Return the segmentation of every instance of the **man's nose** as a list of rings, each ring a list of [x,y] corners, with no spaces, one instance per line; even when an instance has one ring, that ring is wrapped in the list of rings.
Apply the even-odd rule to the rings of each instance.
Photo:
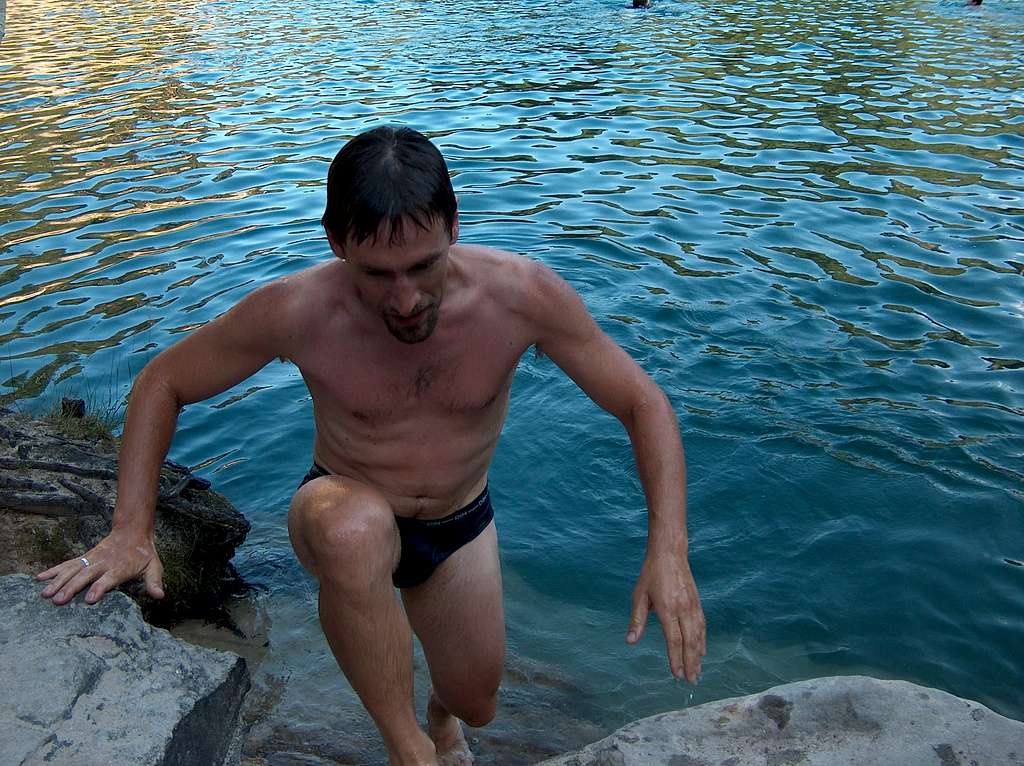
[[[392,303],[393,309],[399,314],[403,316],[408,316],[412,314],[420,299],[420,292],[418,288],[412,280],[405,276],[399,276],[395,283],[393,292]]]

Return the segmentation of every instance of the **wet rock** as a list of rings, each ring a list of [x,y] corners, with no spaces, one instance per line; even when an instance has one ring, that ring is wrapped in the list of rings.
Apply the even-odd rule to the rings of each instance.
[[[0,576],[0,664],[4,669],[4,693],[0,697],[0,763],[33,766],[40,764],[131,764],[135,766],[168,766],[238,764],[240,756],[239,708],[250,683],[245,661],[235,655],[191,646],[142,621],[140,610],[125,594],[113,593],[92,607],[79,599],[59,608],[39,597],[37,583],[27,575]]]
[[[813,679],[777,687],[758,694],[724,700],[648,718],[629,724],[608,737],[577,752],[542,762],[541,766],[598,766],[612,763],[623,766],[828,766],[845,762],[862,766],[968,766],[1024,766],[1024,723],[1005,718],[978,703],[902,681],[885,681],[858,676]]]
[[[16,572],[34,574],[67,559],[81,555],[108,533],[116,494],[117,464],[115,443],[110,438],[92,437],[70,438],[58,426],[45,420],[35,420],[0,408],[0,551],[0,576]],[[221,494],[211,491],[207,482],[168,460],[162,470],[156,520],[156,545],[164,567],[165,598],[159,601],[148,598],[140,582],[127,583],[121,588],[140,604],[148,621],[166,625],[187,617],[215,615],[227,598],[245,589],[229,562],[251,526]]]

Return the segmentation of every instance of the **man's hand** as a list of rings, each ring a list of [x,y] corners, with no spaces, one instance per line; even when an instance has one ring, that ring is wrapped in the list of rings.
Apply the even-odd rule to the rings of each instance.
[[[633,594],[632,618],[626,639],[629,644],[636,644],[643,635],[649,612],[652,608],[659,617],[665,636],[671,671],[677,680],[684,675],[689,683],[695,683],[701,671],[701,659],[706,653],[705,620],[696,586],[685,555],[662,555],[649,555],[645,560]]]
[[[162,582],[163,567],[151,537],[113,531],[82,557],[68,560],[38,574],[37,580],[52,580],[40,594],[57,605],[63,605],[69,602],[81,591],[91,585],[85,599],[88,604],[95,604],[109,591],[126,581],[140,577],[144,578],[147,593],[156,600],[164,597]]]

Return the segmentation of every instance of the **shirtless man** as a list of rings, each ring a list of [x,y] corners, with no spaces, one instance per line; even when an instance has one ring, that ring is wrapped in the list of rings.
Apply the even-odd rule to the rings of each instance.
[[[81,558],[63,562],[37,576],[50,581],[41,595],[63,605],[84,589],[90,605],[126,580],[142,577],[151,596],[162,598],[162,566],[154,546],[154,520],[159,474],[182,406],[225,392],[280,356],[296,363],[311,393],[316,427],[312,468],[293,498],[288,517],[289,536],[301,564],[318,580],[321,625],[338,663],[381,731],[392,764],[472,764],[459,719],[478,727],[493,719],[503,667],[505,634],[499,559],[487,483],[488,469],[508,408],[512,375],[522,354],[532,346],[547,355],[598,404],[619,418],[629,433],[650,514],[647,553],[634,593],[627,643],[640,641],[650,610],[656,611],[664,630],[672,674],[695,682],[705,650],[704,617],[687,558],[684,458],[674,411],[660,388],[596,324],[568,284],[538,262],[480,246],[460,245],[456,201],[444,160],[427,138],[409,129],[378,128],[350,140],[331,164],[323,223],[335,259],[259,287],[230,310],[159,354],[141,371],[132,389],[120,451],[118,493],[110,534]],[[420,730],[413,707],[412,632],[420,638],[433,682],[427,709],[428,732]]]

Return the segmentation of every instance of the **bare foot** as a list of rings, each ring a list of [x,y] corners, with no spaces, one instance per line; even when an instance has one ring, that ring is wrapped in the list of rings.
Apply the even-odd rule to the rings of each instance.
[[[463,732],[461,722],[444,708],[431,690],[427,708],[427,723],[428,733],[436,748],[439,766],[473,766],[474,760]]]

